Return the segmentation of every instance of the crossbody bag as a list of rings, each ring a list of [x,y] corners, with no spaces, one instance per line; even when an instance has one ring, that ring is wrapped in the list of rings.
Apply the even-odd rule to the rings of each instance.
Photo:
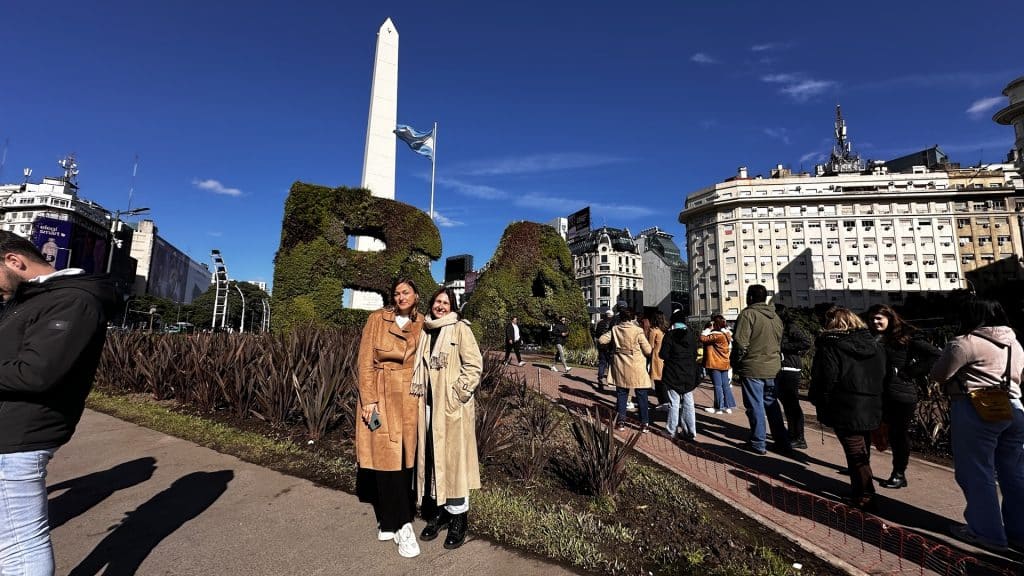
[[[1007,363],[999,386],[989,387],[968,391],[962,382],[961,385],[979,416],[987,422],[1004,422],[1012,419],[1012,407],[1010,398],[1012,347],[980,333],[972,332],[971,334],[989,341],[1001,349],[1007,348]]]

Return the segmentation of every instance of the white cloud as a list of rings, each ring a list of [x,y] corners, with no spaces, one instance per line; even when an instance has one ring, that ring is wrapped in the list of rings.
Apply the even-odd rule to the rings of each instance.
[[[693,62],[706,65],[718,63],[718,60],[703,52],[699,52],[692,55],[690,59]]]
[[[794,74],[781,73],[779,74],[773,74],[762,76],[762,81],[768,83],[792,83],[798,81],[798,76]]]
[[[435,209],[434,214],[434,221],[437,226],[442,227],[452,227],[463,226],[465,222],[454,220],[443,215]]]
[[[608,213],[618,218],[626,219],[652,216],[656,214],[655,210],[641,206],[625,204],[612,204],[597,202],[588,202],[579,199],[560,197],[537,193],[530,193],[515,197],[512,201],[515,205],[526,208],[537,209],[560,214],[567,214],[589,205],[593,211],[599,211]]]
[[[502,199],[507,196],[505,192],[494,187],[486,185],[475,184],[452,178],[437,178],[437,183],[448,187],[464,195],[472,197],[490,200],[498,199]]]
[[[779,92],[788,96],[799,102],[804,102],[831,89],[837,85],[836,81],[812,79],[800,74],[790,73],[769,74],[761,77],[762,82],[782,85]]]
[[[597,167],[598,166],[628,162],[628,158],[585,153],[553,153],[513,157],[509,157],[490,159],[458,165],[450,169],[451,173],[468,176],[487,176],[524,174],[550,172]]]
[[[240,189],[227,187],[223,185],[220,181],[213,179],[207,179],[203,180],[195,179],[191,183],[199,189],[212,192],[216,194],[238,197],[243,195],[243,193]]]
[[[816,162],[820,162],[824,160],[825,156],[823,153],[816,151],[805,154],[801,156],[799,161],[801,164],[812,161]]]
[[[223,233],[218,231],[211,231],[207,233],[207,234],[212,237],[216,237],[218,238],[223,236]]]
[[[985,98],[974,101],[966,111],[968,115],[977,118],[981,117],[1005,102],[1005,98],[1001,97],[991,97],[989,98]]]
[[[771,138],[779,140],[783,142],[784,144],[789,145],[790,141],[788,130],[784,128],[764,128],[763,133]]]
[[[774,43],[770,42],[770,43],[759,44],[751,46],[750,50],[754,52],[761,52],[766,51],[780,49],[783,45],[779,43]]]

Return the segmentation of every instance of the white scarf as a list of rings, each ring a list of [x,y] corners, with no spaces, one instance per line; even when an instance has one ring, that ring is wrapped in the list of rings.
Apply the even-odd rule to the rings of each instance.
[[[429,369],[439,370],[445,368],[448,362],[448,353],[444,344],[451,341],[454,326],[459,320],[457,313],[450,313],[438,319],[430,317],[425,318],[423,332],[418,343],[416,355],[416,363],[412,381],[411,394],[417,396],[424,396],[429,380]],[[430,336],[426,331],[441,328],[436,338],[437,343],[431,352]]]

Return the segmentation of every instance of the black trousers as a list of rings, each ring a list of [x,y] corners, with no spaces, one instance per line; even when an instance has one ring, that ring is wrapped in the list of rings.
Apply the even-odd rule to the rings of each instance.
[[[371,503],[381,531],[398,532],[404,524],[412,522],[415,512],[415,502],[413,482],[413,469],[407,467],[397,471],[381,471],[363,468],[359,468],[357,474],[357,492],[361,501]]]
[[[799,389],[801,378],[801,372],[781,370],[775,379],[777,399],[781,402],[787,423],[787,427],[791,442],[801,441],[805,440],[804,431],[804,417],[799,398]]]
[[[905,473],[909,460],[912,443],[909,428],[916,411],[916,403],[909,403],[886,400],[883,406],[883,419],[888,426],[888,437],[892,453],[892,472]]]
[[[856,503],[875,493],[873,481],[873,475],[870,465],[870,432],[839,430],[834,430],[844,450],[850,474],[851,490],[851,499]]]
[[[520,350],[521,341],[518,340],[510,344],[506,339],[505,348],[505,352],[504,363],[508,363],[510,356],[511,352],[514,351],[516,356],[517,362],[522,362]]]

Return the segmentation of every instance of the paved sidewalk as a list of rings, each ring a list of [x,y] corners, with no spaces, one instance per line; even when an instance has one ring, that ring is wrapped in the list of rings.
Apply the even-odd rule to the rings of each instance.
[[[941,563],[947,557],[966,555],[1013,573],[1021,556],[999,557],[959,542],[949,535],[949,525],[963,522],[964,498],[953,477],[953,469],[912,457],[907,473],[910,486],[896,491],[877,488],[880,498],[877,515],[849,519],[844,507],[832,508],[849,490],[849,477],[839,473],[846,467],[843,451],[832,432],[808,425],[805,436],[809,446],[790,459],[773,453],[761,457],[746,450],[749,428],[738,385],[733,387],[739,406],[732,414],[708,414],[702,409],[713,404],[713,390],[708,382],[694,391],[697,414],[698,443],[680,445],[657,433],[644,435],[637,446],[638,450],[806,547],[810,551],[831,556],[834,562],[850,571],[875,574],[916,573],[943,573],[947,567]],[[614,388],[597,391],[595,369],[574,368],[570,374],[551,371],[548,358],[527,357],[527,366],[518,369],[535,387],[539,380],[542,392],[570,406],[599,405],[613,411],[615,404]],[[891,453],[873,451],[871,463],[877,480],[887,479],[891,470]],[[665,415],[651,408],[652,428],[664,431]],[[922,553],[917,534],[940,545],[937,551]],[[814,407],[803,401],[803,410],[816,423]],[[966,574],[993,573],[968,570]]]
[[[350,495],[287,476],[158,432],[87,410],[72,442],[59,450],[49,467],[50,513],[58,574],[123,576],[128,575],[341,575],[414,574],[418,576],[450,574],[571,575],[572,571],[515,553],[471,536],[460,550],[449,551],[442,548],[443,538],[421,544],[421,557],[401,559],[393,542],[377,542],[373,510]],[[418,533],[424,522],[415,522]]]

